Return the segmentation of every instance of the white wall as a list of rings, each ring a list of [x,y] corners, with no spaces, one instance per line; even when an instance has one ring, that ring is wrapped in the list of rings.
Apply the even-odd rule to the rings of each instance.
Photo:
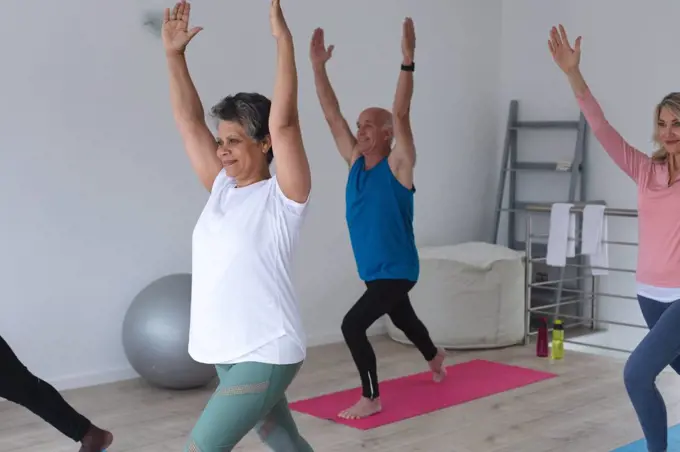
[[[652,152],[653,109],[666,93],[679,90],[680,61],[674,48],[677,41],[677,18],[680,13],[680,3],[672,0],[657,0],[638,2],[572,0],[568,2],[537,0],[514,0],[504,4],[502,42],[502,91],[500,108],[507,110],[510,99],[519,99],[521,117],[525,119],[578,119],[578,108],[564,76],[554,63],[548,50],[547,43],[551,26],[563,23],[572,40],[582,34],[582,72],[610,121],[630,143],[648,153]],[[636,187],[611,161],[591,134],[589,141],[588,175],[589,199],[603,199],[612,207],[636,209]],[[570,153],[575,134],[551,134],[546,137],[532,137],[524,142],[526,154],[549,161]],[[601,305],[601,316],[611,320],[634,323],[644,323],[636,302],[605,297]],[[611,327],[609,333],[597,340],[605,345],[630,349],[638,343],[646,331],[623,327]],[[548,181],[560,176],[550,179],[533,179],[523,187],[522,197],[543,201],[565,192],[567,185],[551,186]],[[601,281],[600,291],[635,296],[634,275],[613,273]],[[615,219],[610,222],[610,240],[637,241],[637,220]],[[621,268],[636,268],[636,249],[612,246],[610,250],[610,265]]]
[[[164,60],[160,41],[141,27],[143,8],[164,4],[154,1],[95,2],[80,0],[40,4],[11,0],[0,17],[3,45],[2,98],[0,105],[0,281],[0,332],[33,371],[63,389],[133,376],[120,344],[121,321],[132,298],[149,282],[168,273],[190,271],[190,237],[193,226],[206,198],[186,160],[171,118]],[[417,172],[416,233],[420,245],[445,244],[485,238],[487,184],[496,176],[484,169],[498,148],[496,131],[504,119],[498,113],[501,13],[500,1],[482,2],[431,0],[317,2],[303,0],[283,2],[297,44],[302,122],[314,178],[313,205],[299,253],[297,279],[305,323],[312,343],[340,340],[340,319],[362,291],[353,262],[344,219],[344,186],[347,170],[334,149],[315,96],[307,52],[312,29],[322,25],[336,50],[329,70],[350,123],[366,105],[390,106],[399,68],[401,20],[408,14],[415,19],[418,39],[414,127],[420,154]],[[206,28],[191,45],[188,59],[199,90],[207,107],[229,92],[251,90],[271,94],[275,51],[268,24],[268,2],[211,2],[194,3],[194,22]]]

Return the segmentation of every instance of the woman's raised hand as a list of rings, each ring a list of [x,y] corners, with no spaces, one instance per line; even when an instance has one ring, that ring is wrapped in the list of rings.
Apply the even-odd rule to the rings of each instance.
[[[270,9],[270,20],[272,35],[277,39],[290,36],[290,31],[287,24],[280,4],[280,0],[271,0]]]
[[[190,15],[190,3],[185,0],[180,0],[171,11],[169,7],[165,9],[162,30],[162,39],[166,52],[172,52],[183,53],[187,45],[202,29],[201,27],[188,28]]]
[[[563,72],[568,73],[579,68],[581,53],[581,36],[577,37],[573,49],[568,40],[566,32],[563,26],[559,24],[559,30],[555,27],[551,28],[550,38],[548,42],[549,49],[555,62]]]

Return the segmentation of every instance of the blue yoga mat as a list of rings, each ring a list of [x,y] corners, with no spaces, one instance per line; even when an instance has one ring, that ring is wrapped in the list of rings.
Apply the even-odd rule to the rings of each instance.
[[[676,451],[680,451],[680,424],[668,428],[668,452]],[[612,452],[648,452],[646,441],[642,439],[629,444],[613,450]]]

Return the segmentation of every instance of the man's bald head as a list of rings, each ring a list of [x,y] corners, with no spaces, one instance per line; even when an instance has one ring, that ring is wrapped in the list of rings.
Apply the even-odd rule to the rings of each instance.
[[[391,128],[392,126],[392,113],[388,110],[384,108],[378,107],[369,107],[364,110],[360,115],[360,122],[363,116],[371,119],[378,125]]]

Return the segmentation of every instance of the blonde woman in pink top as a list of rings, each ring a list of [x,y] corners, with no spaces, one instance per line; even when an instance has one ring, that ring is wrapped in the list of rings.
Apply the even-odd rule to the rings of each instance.
[[[580,107],[597,139],[610,157],[638,186],[639,246],[636,277],[639,305],[650,331],[631,354],[624,369],[624,382],[642,428],[650,452],[665,452],[667,448],[667,420],[665,403],[655,384],[656,376],[668,365],[680,374],[680,242],[680,135],[680,93],[671,93],[662,99],[654,111],[655,128],[654,139],[659,149],[649,156],[632,147],[608,122],[580,72],[581,37],[577,37],[573,48],[569,43],[564,27],[552,28],[549,43],[549,49],[555,62],[566,75]]]

